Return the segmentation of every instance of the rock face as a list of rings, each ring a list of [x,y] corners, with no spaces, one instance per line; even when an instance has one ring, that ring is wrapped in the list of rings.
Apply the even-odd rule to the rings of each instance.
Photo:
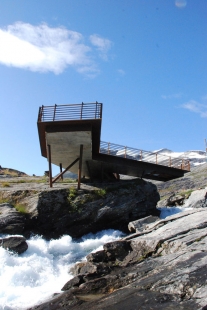
[[[192,192],[188,199],[185,202],[183,206],[184,207],[201,208],[206,208],[207,206],[207,188],[205,188],[203,189],[197,190]]]
[[[27,243],[25,238],[20,236],[13,236],[15,237],[1,238],[0,239],[0,246],[7,250],[11,251],[15,253],[20,254],[26,251],[28,247]]]
[[[160,208],[168,206],[168,207],[175,206],[181,206],[185,208],[206,208],[207,206],[207,187],[205,187],[205,188],[192,191],[189,191],[187,196],[176,195],[174,194],[169,197],[169,198],[161,200],[158,202],[157,206]]]
[[[83,262],[76,265],[72,270],[75,277],[66,284],[63,288],[63,293],[55,296],[52,300],[30,309],[42,310],[45,309],[71,309],[75,310],[84,309],[99,310],[108,309],[117,309],[121,310],[130,309],[161,309],[165,310],[180,309],[206,309],[207,303],[207,250],[207,210],[203,208],[191,210],[171,216],[167,219],[148,224],[143,231],[126,237],[122,240],[106,244],[104,250],[88,255],[87,262]]]
[[[203,188],[205,188],[207,184],[207,163],[196,167],[191,170],[191,172],[187,173],[183,177],[166,182],[162,182],[152,181],[156,185],[161,198],[161,202],[163,199],[167,199],[172,195],[179,195],[181,194],[185,199],[189,196],[189,192]]]
[[[7,203],[2,203],[4,204],[0,204],[0,233],[11,234],[22,234],[24,229],[25,221],[25,217],[14,208],[11,204]]]
[[[23,220],[21,232],[18,230],[14,231],[11,226],[9,231],[8,225],[2,230],[0,225],[0,232],[17,233],[22,233],[26,236],[29,236],[31,232],[42,235],[48,239],[53,238],[57,238],[64,234],[68,234],[73,237],[77,238],[90,232],[96,232],[105,229],[117,229],[128,232],[128,222],[135,220],[151,215],[158,215],[159,211],[155,208],[159,199],[159,195],[154,184],[141,180],[137,180],[132,182],[121,182],[117,185],[103,190],[82,190],[78,192],[74,189],[59,189],[36,191],[19,191],[15,192],[11,191],[4,193],[4,198],[17,200],[25,206],[25,217],[19,216],[19,220]],[[2,214],[0,214],[0,221],[3,221]],[[11,207],[13,213],[15,209]]]

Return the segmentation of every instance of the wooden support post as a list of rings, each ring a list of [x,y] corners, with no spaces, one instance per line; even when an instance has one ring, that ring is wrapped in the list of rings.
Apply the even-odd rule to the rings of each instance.
[[[62,167],[62,163],[60,163],[60,165],[58,166],[60,166],[61,180],[63,181]]]
[[[48,145],[48,154],[49,168],[49,179],[50,187],[52,187],[52,171],[51,156],[51,147],[52,146]]]
[[[79,162],[78,177],[78,191],[80,189],[81,177],[82,163],[83,150],[83,146],[81,143],[80,148],[80,155]]]

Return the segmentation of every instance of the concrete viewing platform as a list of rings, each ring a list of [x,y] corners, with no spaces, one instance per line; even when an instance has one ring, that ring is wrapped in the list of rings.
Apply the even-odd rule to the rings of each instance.
[[[81,176],[92,179],[109,179],[113,177],[119,179],[120,174],[155,180],[166,181],[183,176],[186,172],[190,171],[189,160],[182,158],[175,158],[154,152],[150,152],[101,141],[102,103],[88,103],[64,105],[44,106],[40,107],[37,122],[42,157],[48,158],[49,166],[50,186],[68,170],[74,173],[78,174],[78,187],[80,187]],[[52,164],[60,166],[60,174],[54,179],[52,179]]]

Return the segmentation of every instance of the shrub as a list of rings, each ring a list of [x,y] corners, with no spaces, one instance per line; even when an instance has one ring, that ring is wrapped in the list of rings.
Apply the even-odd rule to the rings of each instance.
[[[10,184],[7,182],[3,182],[1,183],[2,187],[10,187]]]

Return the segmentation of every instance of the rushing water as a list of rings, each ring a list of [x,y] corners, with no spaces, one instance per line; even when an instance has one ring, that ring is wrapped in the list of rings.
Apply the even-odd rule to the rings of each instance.
[[[167,217],[178,213],[188,211],[186,210],[191,210],[192,208],[175,207],[174,207],[162,207],[164,208],[159,208],[159,209],[161,212],[160,217],[161,219],[165,219]]]
[[[119,239],[123,235],[120,231],[110,230],[106,230],[95,234],[89,234],[84,236],[79,240],[75,242],[70,236],[66,235],[57,240],[46,241],[39,236],[35,236],[27,241],[28,245],[28,250],[24,253],[20,255],[12,254],[0,247],[0,310],[19,309],[25,309],[46,300],[48,298],[55,292],[60,292],[63,286],[72,276],[69,272],[70,268],[74,263],[85,259],[86,255],[93,251],[100,250],[105,243]],[[6,236],[0,235],[1,238]]]

